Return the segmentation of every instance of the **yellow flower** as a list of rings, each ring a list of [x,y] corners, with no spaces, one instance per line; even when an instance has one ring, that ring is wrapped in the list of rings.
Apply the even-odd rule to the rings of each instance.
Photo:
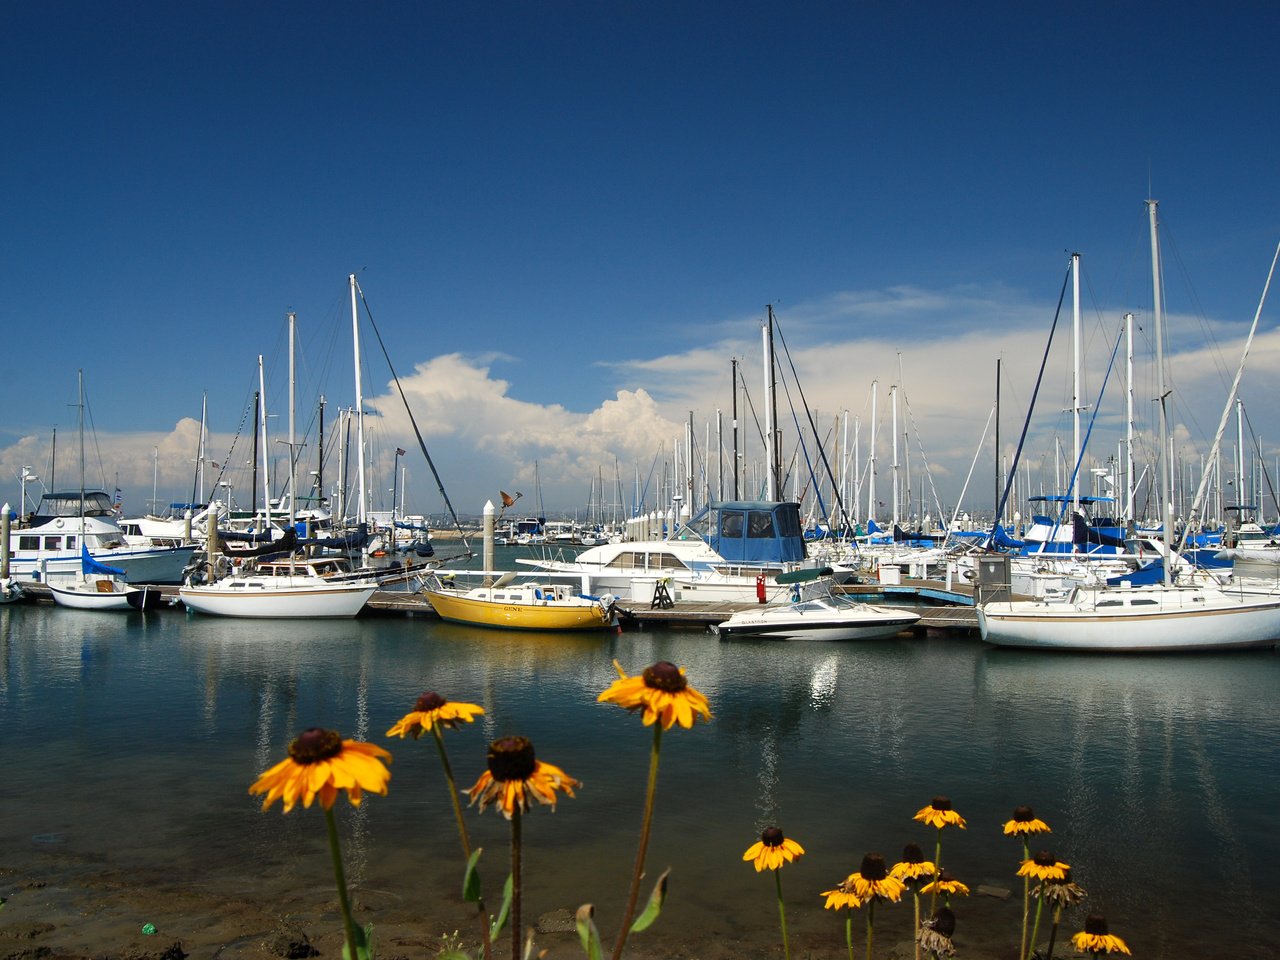
[[[1052,832],[1049,826],[1043,821],[1036,818],[1030,806],[1020,806],[1014,809],[1013,818],[1004,824],[1003,833],[1007,835],[1019,835],[1023,836],[1034,833]]]
[[[575,796],[574,789],[581,786],[581,782],[569,776],[556,766],[537,760],[532,743],[523,737],[511,736],[492,741],[487,754],[488,768],[468,792],[472,804],[479,802],[480,812],[495,801],[506,818],[510,819],[515,811],[528,812],[535,800],[554,809],[556,801],[556,791],[561,790],[571,797]]]
[[[430,731],[436,723],[455,730],[460,722],[473,722],[476,715],[484,714],[484,708],[474,704],[448,701],[435,692],[425,692],[418,698],[413,711],[407,714],[386,733],[387,737],[398,736],[404,738],[408,733],[416,739],[423,733]]]
[[[967,886],[953,877],[948,871],[944,870],[937,879],[927,884],[921,888],[921,893],[941,893],[945,895],[955,894],[968,895],[970,891]]]
[[[899,880],[889,875],[883,856],[878,853],[870,853],[864,856],[860,871],[852,874],[845,880],[845,886],[850,889],[857,899],[864,902],[873,897],[897,902],[905,890],[905,885]]]
[[[266,810],[278,799],[283,800],[283,812],[288,813],[300,799],[305,807],[309,807],[318,795],[323,809],[331,809],[340,790],[346,790],[351,804],[359,806],[364,791],[386,796],[390,773],[381,761],[391,762],[391,753],[375,745],[342,738],[337,732],[320,728],[310,728],[290,743],[289,757],[263,773],[249,789],[250,795],[266,793],[262,809]]]
[[[687,683],[684,670],[666,661],[660,661],[645,669],[642,674],[629,677],[615,659],[614,664],[620,678],[598,696],[598,702],[614,703],[630,711],[643,709],[643,725],[648,726],[660,721],[663,729],[668,729],[677,722],[686,729],[691,728],[698,714],[709,722],[711,714],[706,698]]]
[[[781,868],[785,862],[791,862],[798,859],[805,851],[798,843],[785,837],[778,827],[770,827],[763,831],[761,838],[747,850],[743,856],[744,861],[754,861],[755,871],[760,872],[765,869],[776,870]]]
[[[935,863],[925,860],[920,847],[914,843],[909,843],[904,848],[903,859],[891,868],[890,875],[894,878],[901,881],[916,880],[933,876],[936,872]]]
[[[1085,930],[1074,935],[1072,941],[1078,952],[1107,953],[1122,953],[1131,956],[1131,951],[1122,939],[1117,936],[1109,934],[1106,919],[1098,914],[1091,914],[1085,920]]]
[[[858,908],[862,907],[862,901],[853,893],[848,881],[852,878],[848,878],[831,891],[824,891],[821,895],[827,898],[823,909]]]
[[[1031,877],[1043,881],[1059,881],[1066,880],[1070,865],[1056,860],[1052,854],[1046,851],[1040,851],[1034,857],[1023,862],[1017,873],[1018,876]]]
[[[952,809],[951,802],[946,796],[938,796],[933,799],[930,805],[923,808],[915,814],[913,818],[940,829],[947,825],[956,825],[962,829],[966,829],[966,821],[957,812]]]

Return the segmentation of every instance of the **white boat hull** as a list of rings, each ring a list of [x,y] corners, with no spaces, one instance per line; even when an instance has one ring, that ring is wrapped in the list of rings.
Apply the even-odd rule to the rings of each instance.
[[[1248,599],[1204,588],[1079,588],[1070,600],[1058,602],[1016,601],[983,603],[977,609],[982,640],[997,646],[1026,648],[1115,652],[1150,652],[1199,651],[1271,647],[1280,639],[1280,599]]]
[[[350,618],[356,616],[377,589],[377,584],[333,584],[306,578],[230,577],[210,585],[181,587],[178,592],[182,601],[190,610],[209,615],[248,618],[289,619],[317,619]]]
[[[891,637],[915,625],[921,617],[913,612],[866,604],[839,597],[830,597],[787,604],[769,605],[737,613],[714,628],[721,638],[746,637],[760,637],[784,639],[799,638],[822,640],[864,640]]]
[[[142,610],[147,604],[149,590],[128,585],[117,580],[101,578],[62,583],[50,582],[48,587],[56,604],[73,609],[111,611]]]

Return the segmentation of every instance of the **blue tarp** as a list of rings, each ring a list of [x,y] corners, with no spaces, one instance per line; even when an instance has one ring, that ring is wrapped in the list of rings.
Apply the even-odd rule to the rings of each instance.
[[[87,548],[82,541],[81,548],[82,572],[86,575],[100,575],[125,577],[125,571],[98,562],[92,557]]]

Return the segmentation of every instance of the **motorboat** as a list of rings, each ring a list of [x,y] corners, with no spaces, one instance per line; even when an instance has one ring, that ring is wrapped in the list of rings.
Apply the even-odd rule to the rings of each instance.
[[[506,572],[491,584],[471,587],[459,586],[454,575],[446,574],[431,578],[422,591],[438,615],[444,620],[478,626],[523,630],[571,631],[608,628],[615,624],[613,595],[596,596],[584,594],[565,584],[515,582],[516,572]]]
[[[735,613],[727,620],[711,627],[721,639],[744,637],[759,637],[783,639],[855,640],[875,639],[893,636],[915,625],[920,619],[919,615],[907,610],[868,604],[849,595],[836,592],[834,579],[822,572],[798,571],[775,578],[778,584],[791,587],[790,601],[765,604]]]

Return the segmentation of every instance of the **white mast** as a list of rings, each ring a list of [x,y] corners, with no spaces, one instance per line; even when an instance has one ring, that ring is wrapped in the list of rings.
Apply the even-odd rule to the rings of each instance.
[[[363,405],[360,344],[357,305],[357,285],[355,273],[349,275],[352,317],[355,390],[356,403],[355,414],[357,430],[358,495],[359,499],[355,518],[358,524],[367,520],[367,502],[365,452],[363,429]]]
[[[1162,537],[1167,549],[1172,543],[1172,509],[1170,472],[1172,465],[1168,456],[1168,427],[1165,406],[1166,393],[1164,376],[1162,287],[1157,224],[1157,201],[1147,200],[1149,218],[1152,258],[1153,296],[1157,367],[1156,373],[1160,455],[1164,462],[1160,469],[1162,524]],[[1171,555],[1167,553],[1163,565],[1163,577],[1165,586],[1171,585]]]
[[[873,380],[872,385],[869,460],[867,514],[868,521],[874,520],[877,516],[876,489],[876,464],[877,460],[876,441],[877,415],[876,411],[878,386],[878,380]]]
[[[289,340],[289,432],[288,445],[289,467],[289,508],[288,512],[289,530],[294,532],[296,523],[296,468],[295,399],[295,345],[296,313],[288,312]],[[294,572],[294,561],[297,551],[290,551],[290,573]]]
[[[207,390],[202,397],[202,412],[200,430],[197,477],[198,476],[198,503],[205,503],[205,464],[207,431],[206,427],[207,421]]]
[[[897,425],[897,384],[893,384],[890,389],[891,397],[892,422],[892,523],[899,524],[899,470],[897,438],[898,434]]]
[[[1128,312],[1125,316],[1126,342],[1126,429],[1125,451],[1126,503],[1123,518],[1127,525],[1135,520],[1134,509],[1135,490],[1133,462],[1134,420],[1133,403],[1134,399],[1133,378],[1133,328],[1134,314]]]
[[[776,447],[771,403],[772,391],[771,379],[773,362],[769,325],[762,325],[764,389],[765,405],[765,431],[767,474],[766,487],[766,500],[775,501],[779,498],[776,486]]]
[[[1080,420],[1081,404],[1080,400],[1081,328],[1080,279],[1080,253],[1073,253],[1071,258],[1073,279],[1073,378],[1072,382],[1073,452],[1070,467],[1075,474],[1075,480],[1072,484],[1072,506],[1074,511],[1080,511],[1080,477],[1076,464],[1083,465],[1080,430]]]
[[[271,490],[269,466],[265,382],[263,367],[263,356],[259,355],[258,360],[261,403],[259,405],[259,413],[260,417],[259,428],[261,436],[264,504],[264,531],[270,526],[271,518],[271,505],[270,500]]]

